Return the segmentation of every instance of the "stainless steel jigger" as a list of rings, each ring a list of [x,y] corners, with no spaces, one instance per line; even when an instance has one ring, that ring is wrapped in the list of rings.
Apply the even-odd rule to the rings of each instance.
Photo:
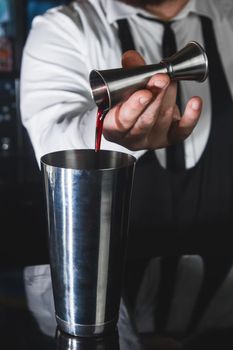
[[[192,80],[202,82],[208,77],[208,61],[206,53],[199,43],[191,40],[185,47],[169,57],[162,59],[160,63],[126,69],[122,68],[105,70],[92,70],[89,76],[92,96],[97,106],[103,110],[108,110],[121,101],[126,99],[137,90],[145,88],[152,75],[159,73],[167,73],[172,80]]]

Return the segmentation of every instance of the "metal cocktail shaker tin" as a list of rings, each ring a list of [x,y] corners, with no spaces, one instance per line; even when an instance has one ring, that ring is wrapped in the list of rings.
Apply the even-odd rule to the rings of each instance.
[[[128,222],[135,161],[133,156],[123,153],[111,151],[77,150],[65,150],[44,155],[41,159],[46,194],[49,234],[50,266],[57,324],[61,330],[69,334],[87,337],[106,333],[113,330],[117,325],[127,241]]]

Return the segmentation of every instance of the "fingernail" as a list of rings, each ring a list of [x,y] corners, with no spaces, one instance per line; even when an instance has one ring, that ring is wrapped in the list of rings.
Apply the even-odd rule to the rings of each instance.
[[[155,86],[160,88],[164,88],[167,84],[165,81],[159,80],[155,80],[154,85]]]
[[[191,107],[193,108],[191,109],[198,110],[199,110],[200,106],[198,102],[197,101],[193,101]]]
[[[145,105],[147,105],[150,101],[151,100],[147,98],[149,97],[143,97],[139,98],[139,100],[140,104]]]

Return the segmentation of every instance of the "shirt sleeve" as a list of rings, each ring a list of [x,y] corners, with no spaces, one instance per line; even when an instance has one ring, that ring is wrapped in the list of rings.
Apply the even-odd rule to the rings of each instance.
[[[81,148],[94,148],[94,139],[96,107],[91,95],[89,84],[89,68],[85,57],[87,53],[84,35],[75,23],[66,15],[58,11],[50,11],[44,15],[36,17],[33,22],[23,53],[20,82],[20,106],[22,122],[29,134],[35,153],[38,163],[40,163],[40,158],[43,154],[64,149]],[[85,130],[88,126],[89,130]]]

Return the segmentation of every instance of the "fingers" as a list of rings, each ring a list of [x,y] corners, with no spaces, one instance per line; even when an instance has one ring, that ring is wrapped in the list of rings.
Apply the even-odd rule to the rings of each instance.
[[[176,120],[171,127],[171,129],[169,133],[168,140],[169,144],[176,142],[181,141],[187,138],[191,133],[195,127],[199,119],[201,113],[202,107],[202,101],[200,97],[194,96],[196,97],[191,98],[187,104],[183,115],[180,119],[181,120]]]
[[[128,100],[112,109],[107,114],[104,121],[104,128],[103,132],[105,137],[110,141],[118,141],[128,133],[133,137],[139,135],[142,137],[152,128],[156,121],[163,99],[165,92],[170,80],[168,76],[164,74],[158,74],[150,80],[149,88],[135,92]]]
[[[137,120],[134,126],[133,130],[130,130],[131,135],[143,134],[146,134],[157,122],[160,115],[164,100],[164,97],[166,93],[168,85],[170,80],[169,80],[168,76],[164,75],[157,74],[156,76],[151,79],[149,86],[151,91],[153,91],[153,97],[150,102],[141,114]]]
[[[110,110],[105,117],[104,122],[104,126],[103,133],[106,139],[110,141],[116,142],[126,135],[129,131],[134,125],[139,117],[143,112],[152,99],[152,93],[148,90],[141,90],[134,93],[127,101],[120,105],[118,105]]]

